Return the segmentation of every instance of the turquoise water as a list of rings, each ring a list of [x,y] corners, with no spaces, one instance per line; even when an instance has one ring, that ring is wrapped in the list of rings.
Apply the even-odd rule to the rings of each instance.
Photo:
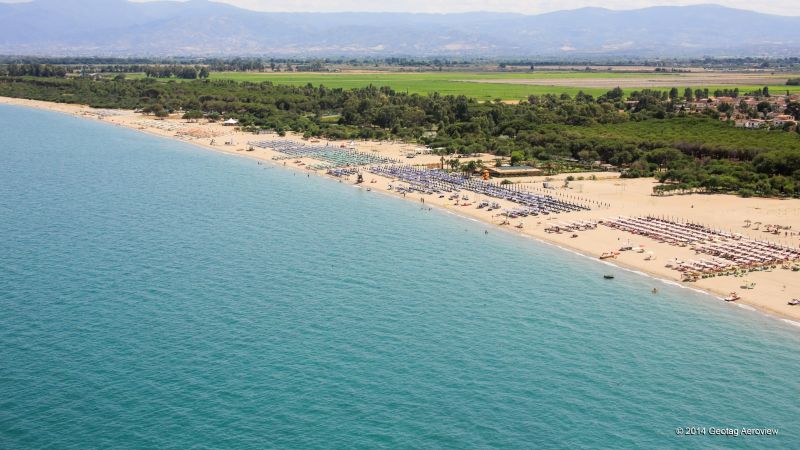
[[[689,291],[608,267],[562,250],[498,231],[485,235],[481,224],[319,177],[313,177],[102,124],[39,111],[0,106],[0,439],[0,448],[364,448],[797,447],[799,441],[800,328]],[[675,427],[777,427],[778,437],[675,436]],[[611,269],[618,275],[613,282],[601,279]]]

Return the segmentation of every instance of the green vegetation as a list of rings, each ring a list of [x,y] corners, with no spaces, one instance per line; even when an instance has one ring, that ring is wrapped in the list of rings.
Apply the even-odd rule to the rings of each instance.
[[[634,121],[612,124],[601,124],[589,127],[558,127],[555,132],[565,134],[569,139],[590,142],[612,141],[638,146],[672,147],[680,149],[692,156],[699,158],[705,157],[744,160],[751,160],[759,153],[764,150],[785,148],[795,150],[800,154],[800,141],[796,133],[787,133],[770,131],[766,129],[754,130],[733,127],[726,122],[699,117],[676,117],[670,120],[654,120]]]
[[[589,86],[591,80],[603,78],[642,79],[644,86],[644,81],[661,75],[650,73],[576,72],[487,73],[431,72],[407,73],[282,73],[212,72],[209,79],[256,82],[269,81],[278,84],[297,86],[311,85],[346,89],[363,88],[370,85],[387,86],[396,91],[425,95],[436,92],[442,95],[463,95],[485,101],[498,99],[507,100],[520,100],[532,95],[558,94],[566,93],[572,95],[582,92],[596,96],[604,94],[608,89],[604,88],[558,86],[558,80],[586,79]],[[743,85],[741,86],[706,86],[711,92],[737,88],[742,92],[750,92],[763,87]],[[769,87],[774,92],[800,92],[800,86],[782,86],[783,80],[776,79],[775,85]],[[539,85],[511,84],[523,79],[552,80],[553,85]],[[669,91],[668,87],[659,89]]]
[[[66,67],[47,64],[36,64],[10,64],[0,68],[0,75],[7,76],[15,76],[19,77],[23,76],[42,77],[64,77],[67,73]]]
[[[527,78],[551,79],[555,80],[569,78],[594,78],[602,74],[568,72],[558,73],[520,74],[508,74],[496,73],[488,74],[444,72],[396,73],[383,72],[379,73],[263,73],[241,72],[212,72],[209,78],[213,80],[226,80],[257,83],[267,81],[292,86],[305,86],[309,84],[331,88],[353,89],[374,86],[387,86],[396,91],[425,95],[436,92],[442,95],[463,95],[485,101],[498,99],[507,100],[519,100],[531,95],[540,95],[552,93],[566,93],[574,96],[581,91],[595,95],[601,95],[606,89],[545,86],[482,82],[482,80],[515,80]],[[621,74],[615,74],[624,77],[644,76],[642,74]]]
[[[800,136],[794,133],[734,128],[725,122],[692,117],[598,125],[590,127],[555,127],[552,132],[580,147],[604,160],[615,162],[630,161],[625,177],[656,176],[664,185],[655,188],[657,193],[706,191],[715,192],[736,192],[746,196],[800,196]]]
[[[548,170],[569,160],[591,167],[597,160],[623,168],[626,176],[658,176],[670,189],[741,193],[745,195],[800,196],[800,134],[793,132],[735,129],[732,124],[719,121],[719,113],[710,109],[690,116],[677,107],[678,91],[640,90],[626,95],[619,87],[596,97],[586,93],[530,96],[518,104],[478,100],[462,95],[420,95],[371,86],[354,89],[332,88],[310,85],[294,86],[224,80],[158,81],[151,79],[116,79],[0,77],[0,95],[50,101],[88,104],[95,107],[137,109],[161,117],[181,110],[188,121],[204,116],[209,118],[236,117],[245,129],[268,128],[283,133],[290,130],[308,136],[322,136],[335,139],[394,138],[424,143],[445,153],[488,153],[511,158],[515,164],[535,164]]]
[[[206,67],[200,66],[178,65],[155,65],[153,66],[148,66],[144,69],[144,73],[147,77],[160,78],[171,78],[173,77],[181,79],[204,79],[209,78],[209,72]]]
[[[661,75],[649,73],[595,72],[541,72],[519,73],[431,72],[327,73],[297,73],[211,72],[209,79],[257,83],[267,81],[292,86],[305,86],[309,84],[329,88],[355,89],[371,86],[387,86],[396,91],[425,95],[436,92],[442,95],[463,95],[483,101],[503,100],[518,101],[531,95],[562,94],[576,95],[581,92],[596,96],[604,94],[608,89],[604,88],[558,86],[559,80],[585,79],[588,86],[595,79],[617,78],[623,80],[638,79],[647,80]],[[700,90],[708,89],[711,93],[737,90],[743,93],[757,91],[764,86],[711,86]],[[776,78],[776,84],[768,87],[775,93],[800,93],[800,86],[784,86],[782,79]],[[553,85],[514,84],[519,80],[532,79],[552,81]],[[144,73],[129,74],[129,78],[144,78]],[[669,91],[669,88],[654,88],[659,91]]]

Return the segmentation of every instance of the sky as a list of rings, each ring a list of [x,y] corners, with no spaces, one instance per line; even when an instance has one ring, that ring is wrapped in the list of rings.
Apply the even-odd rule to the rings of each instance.
[[[677,6],[712,3],[730,7],[781,15],[800,15],[799,0],[395,0],[391,1],[381,0],[212,0],[254,10],[268,11],[332,12],[337,11],[400,12],[426,12],[433,13],[479,11],[511,12],[533,14],[586,7],[602,7],[610,9],[635,9],[653,6]],[[0,0],[4,3],[18,2],[27,0]],[[131,0],[135,1],[155,1],[153,0]]]

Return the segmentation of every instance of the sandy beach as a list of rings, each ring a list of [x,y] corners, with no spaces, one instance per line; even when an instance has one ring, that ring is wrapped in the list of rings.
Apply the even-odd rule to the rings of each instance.
[[[601,221],[618,217],[657,216],[692,222],[754,239],[772,242],[797,249],[800,245],[800,199],[739,198],[735,196],[696,194],[659,197],[651,195],[655,179],[621,179],[617,173],[602,172],[593,174],[571,174],[585,179],[564,183],[566,176],[514,178],[514,182],[530,190],[589,205],[592,210],[564,214],[513,219],[506,225],[500,225],[506,218],[476,207],[475,199],[467,206],[446,198],[407,193],[405,199],[436,207],[485,222],[489,232],[499,227],[579,252],[595,259],[605,252],[616,251],[623,246],[644,247],[645,253],[626,251],[607,261],[619,266],[645,273],[654,277],[704,291],[719,299],[735,291],[742,297],[739,301],[729,305],[748,307],[775,316],[800,322],[800,306],[787,306],[789,300],[800,297],[800,273],[779,267],[773,270],[747,273],[746,282],[755,284],[753,289],[740,289],[746,279],[730,276],[717,276],[684,283],[680,272],[665,266],[669,261],[704,259],[690,247],[679,247],[602,225],[585,231],[554,233],[544,230],[560,224],[578,221]],[[283,155],[269,149],[249,146],[247,142],[289,139],[305,142],[300,136],[289,134],[285,137],[269,134],[254,135],[220,123],[190,122],[174,117],[162,120],[128,111],[94,109],[85,106],[0,97],[0,104],[40,108],[125,127],[163,137],[185,141],[216,151],[249,158],[323,176],[325,171],[311,171],[306,165],[318,162],[307,158],[276,161],[272,158]],[[420,154],[408,159],[407,154],[422,151],[422,147],[404,143],[358,141],[354,144],[358,150],[396,159],[405,164],[434,166],[440,162],[440,156]],[[396,190],[390,190],[391,179],[366,173],[363,188],[398,196]],[[765,232],[766,225],[778,225],[784,228],[777,234]],[[351,144],[320,139],[318,143],[336,146]],[[486,198],[507,208],[514,206],[509,202]],[[487,162],[495,158],[484,154],[480,159]],[[543,189],[545,180],[556,189]],[[355,177],[341,181],[354,184]],[[653,287],[660,288],[660,283],[654,280]]]

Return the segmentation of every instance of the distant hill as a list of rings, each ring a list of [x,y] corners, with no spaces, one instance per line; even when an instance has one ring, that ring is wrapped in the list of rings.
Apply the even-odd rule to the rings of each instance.
[[[130,3],[124,0],[36,0],[29,3],[0,4],[0,53],[39,55],[150,56],[266,55],[283,56],[491,56],[495,57],[536,56],[567,58],[572,57],[624,56],[639,57],[796,55],[800,50],[800,17],[783,17],[715,6],[659,7],[625,11],[588,8],[537,15],[494,13],[434,14],[382,13],[262,13],[207,1]]]

